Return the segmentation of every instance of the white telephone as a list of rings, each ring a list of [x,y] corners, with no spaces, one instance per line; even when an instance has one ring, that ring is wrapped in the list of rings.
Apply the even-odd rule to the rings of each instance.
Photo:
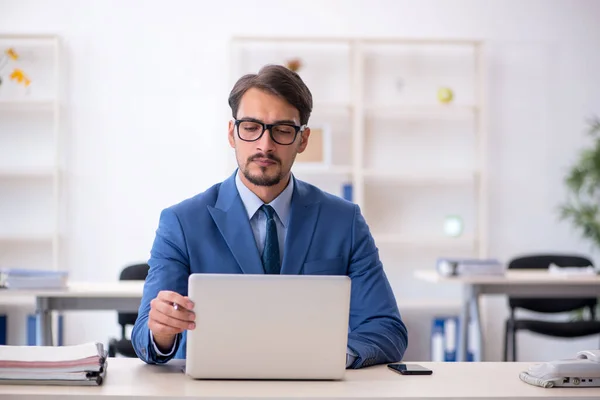
[[[532,365],[528,370],[520,373],[520,379],[529,384],[546,388],[557,387],[600,387],[600,350],[587,350],[578,352],[575,359],[567,359],[554,361]]]

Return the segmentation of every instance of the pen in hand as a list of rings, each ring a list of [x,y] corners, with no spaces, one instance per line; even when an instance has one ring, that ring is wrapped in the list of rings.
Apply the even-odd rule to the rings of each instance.
[[[195,314],[193,310],[194,303],[187,297],[172,291],[161,291],[150,303],[151,308],[149,313],[148,322],[148,326],[159,349],[169,349],[173,346],[176,336],[186,330],[191,330],[195,329]]]

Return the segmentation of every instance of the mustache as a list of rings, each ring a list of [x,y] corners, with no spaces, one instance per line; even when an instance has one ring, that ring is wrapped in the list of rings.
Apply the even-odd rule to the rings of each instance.
[[[281,160],[275,155],[271,153],[258,153],[248,158],[248,162],[254,161],[254,160],[259,158],[268,159],[274,161],[278,163],[281,163]]]

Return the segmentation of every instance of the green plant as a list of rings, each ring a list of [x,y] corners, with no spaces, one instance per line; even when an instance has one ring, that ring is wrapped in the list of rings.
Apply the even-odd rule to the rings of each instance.
[[[595,247],[600,251],[600,120],[597,116],[589,121],[589,135],[594,139],[592,147],[581,151],[578,160],[570,169],[565,179],[566,185],[570,192],[567,201],[560,206],[560,218],[571,222],[584,238],[590,240]]]
[[[565,179],[565,183],[570,192],[567,201],[559,207],[561,220],[568,220],[579,230],[583,237],[589,240],[596,249],[600,251],[600,120],[597,116],[589,120],[589,134],[593,139],[593,146],[580,152],[578,160],[571,168]],[[575,321],[585,319],[583,309],[571,313],[571,320]],[[600,301],[596,310],[596,316],[600,310]]]

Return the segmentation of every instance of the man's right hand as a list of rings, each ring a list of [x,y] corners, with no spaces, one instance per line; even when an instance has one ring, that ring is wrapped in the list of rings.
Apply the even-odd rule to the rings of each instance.
[[[193,303],[189,298],[172,291],[160,291],[157,296],[150,303],[151,308],[149,313],[148,326],[152,334],[157,347],[163,352],[169,352],[175,341],[176,335],[186,330],[193,330],[195,327],[195,315],[193,311]]]

